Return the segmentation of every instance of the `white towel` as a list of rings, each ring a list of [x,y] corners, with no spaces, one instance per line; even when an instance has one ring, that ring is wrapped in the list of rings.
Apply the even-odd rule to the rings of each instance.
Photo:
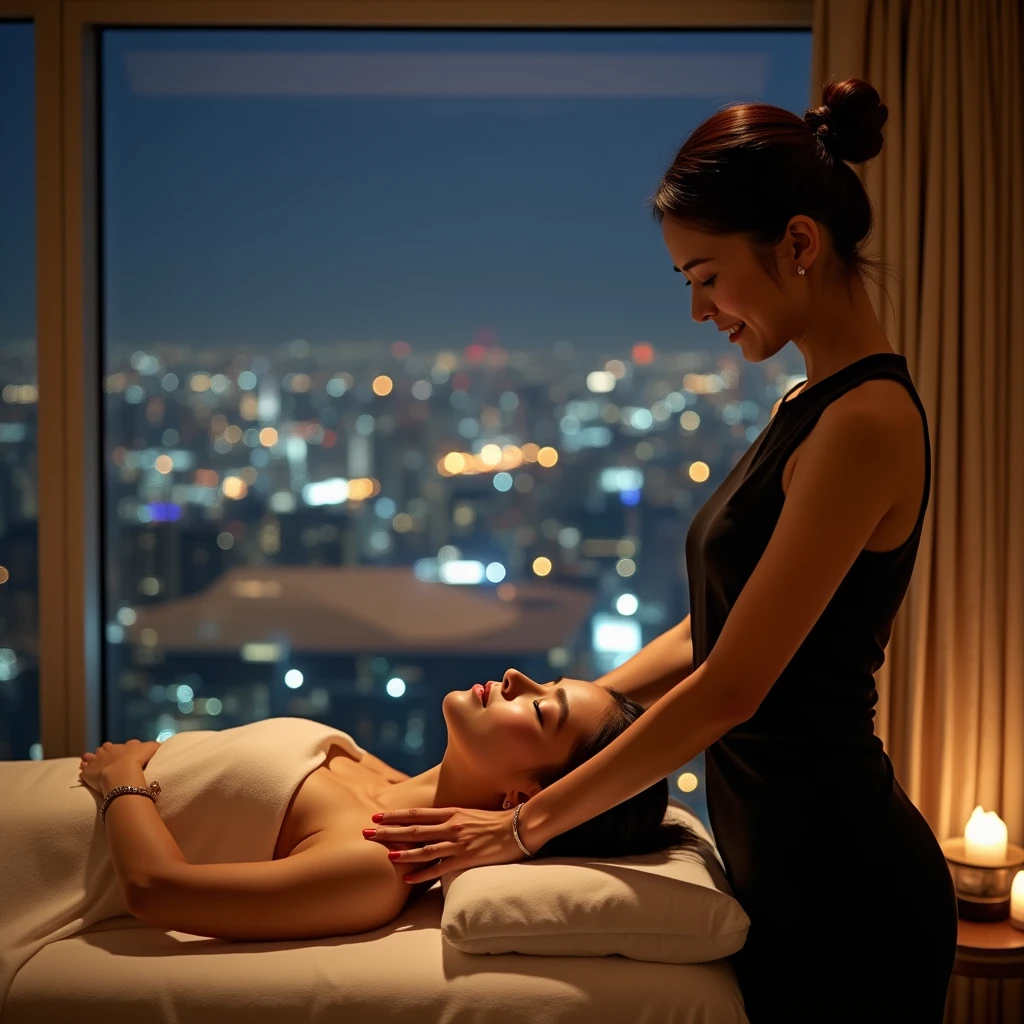
[[[17,971],[44,945],[72,935],[101,920],[127,913],[108,849],[104,826],[99,819],[100,795],[78,782],[78,757],[0,763],[0,1011]],[[164,742],[145,768],[146,782],[159,781],[162,788],[156,806],[189,863],[251,862],[271,859],[287,806],[302,780],[322,764],[331,746],[336,744],[359,761],[365,751],[346,733],[308,719],[281,717],[217,731],[180,732]]]

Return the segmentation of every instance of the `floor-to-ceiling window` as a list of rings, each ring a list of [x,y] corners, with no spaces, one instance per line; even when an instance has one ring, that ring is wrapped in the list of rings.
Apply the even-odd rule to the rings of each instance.
[[[804,112],[809,78],[809,31],[324,31],[108,29],[102,33],[100,83],[106,734],[151,738],[285,714],[309,716],[347,730],[377,755],[411,773],[438,761],[445,747],[441,696],[519,667],[540,682],[562,675],[596,679],[689,612],[683,540],[692,515],[766,423],[772,403],[802,370],[797,351],[751,366],[711,326],[692,323],[687,293],[644,202],[689,130],[723,103],[756,99]],[[676,772],[677,794],[705,814],[701,759]],[[30,405],[13,406],[26,432]]]

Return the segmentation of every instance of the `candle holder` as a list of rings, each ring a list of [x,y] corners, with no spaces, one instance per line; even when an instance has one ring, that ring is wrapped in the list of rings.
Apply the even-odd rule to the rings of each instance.
[[[1008,918],[1010,911],[1010,891],[1013,878],[1018,870],[1024,866],[1024,848],[1008,842],[1005,858],[993,864],[979,864],[967,859],[964,837],[945,839],[939,844],[952,874],[957,900],[958,914],[962,919],[977,921],[996,921]]]

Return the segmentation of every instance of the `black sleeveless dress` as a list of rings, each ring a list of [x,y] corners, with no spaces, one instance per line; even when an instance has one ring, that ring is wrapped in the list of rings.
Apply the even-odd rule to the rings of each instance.
[[[927,477],[916,526],[904,544],[887,552],[862,551],[812,630],[752,717],[711,744],[705,755],[709,818],[736,895],[752,920],[748,940],[734,960],[751,1023],[812,1020],[816,1022],[896,1020],[940,1024],[956,948],[957,912],[952,880],[935,836],[895,779],[891,763],[872,727],[877,694],[872,674],[882,665],[893,622],[910,583],[929,495],[931,455],[925,411],[901,354],[878,353],[859,359],[781,404],[774,417],[695,516],[685,540],[695,669],[707,659],[733,605],[767,545],[785,500],[781,484],[784,465],[831,401],[870,378],[894,378],[906,387],[923,416]]]

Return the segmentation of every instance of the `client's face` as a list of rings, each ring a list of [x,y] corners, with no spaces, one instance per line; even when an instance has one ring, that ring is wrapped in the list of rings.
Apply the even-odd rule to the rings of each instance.
[[[539,767],[564,764],[577,740],[595,732],[614,703],[614,698],[600,685],[582,680],[564,678],[556,683],[540,684],[515,669],[508,669],[503,679],[448,693],[443,700],[443,711],[448,729],[449,754],[456,755],[460,769],[472,773],[483,785],[493,785],[495,791],[506,791],[514,787],[524,787],[529,794],[529,778]]]

